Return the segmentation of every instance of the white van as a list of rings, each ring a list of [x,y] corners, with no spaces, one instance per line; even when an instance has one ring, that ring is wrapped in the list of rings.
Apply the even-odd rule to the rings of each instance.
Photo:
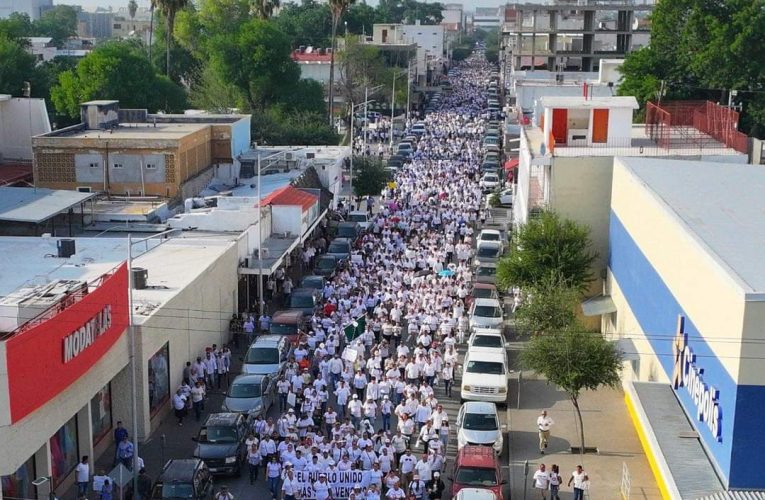
[[[463,403],[468,400],[477,401],[486,401],[505,404],[508,394],[508,380],[510,373],[506,350],[473,348],[467,351],[463,364],[460,396]]]

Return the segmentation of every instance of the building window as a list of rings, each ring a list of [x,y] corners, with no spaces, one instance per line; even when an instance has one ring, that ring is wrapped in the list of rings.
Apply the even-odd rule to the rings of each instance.
[[[50,438],[50,448],[52,475],[52,480],[54,487],[58,486],[63,479],[75,468],[79,461],[77,426],[77,417],[75,415]]]
[[[114,169],[120,169],[124,168],[123,164],[119,163],[114,163],[113,166]]]
[[[118,30],[122,29],[121,28],[121,24],[114,24],[113,27],[113,29]]]
[[[0,477],[0,481],[2,484],[2,494],[3,498],[36,498],[36,493],[32,481],[36,478],[34,460],[34,455],[24,463],[12,474]]]
[[[89,163],[89,167],[92,168],[99,168],[99,163],[95,162],[91,163]]]
[[[91,417],[93,441],[93,447],[105,437],[108,435],[112,427],[111,394],[110,383],[107,383],[91,400]]]
[[[157,165],[153,163],[147,163],[146,165],[146,169],[149,170],[155,170],[157,169]]]
[[[167,343],[156,352],[148,362],[148,386],[150,409],[151,416],[154,416],[169,399],[170,395],[169,386],[169,343]]]

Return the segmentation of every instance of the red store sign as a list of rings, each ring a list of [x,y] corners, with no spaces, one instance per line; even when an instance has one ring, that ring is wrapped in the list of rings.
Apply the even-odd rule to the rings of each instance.
[[[11,417],[14,424],[45,404],[66,389],[93,366],[115,343],[125,331],[128,325],[128,284],[127,265],[123,264],[110,275],[104,276],[100,285],[74,304],[54,316],[12,336],[5,341]]]

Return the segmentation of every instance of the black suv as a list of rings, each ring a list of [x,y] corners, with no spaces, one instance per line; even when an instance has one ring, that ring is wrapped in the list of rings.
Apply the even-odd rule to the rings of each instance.
[[[209,469],[201,459],[172,459],[166,463],[159,477],[153,486],[152,495],[152,500],[171,499],[180,498],[198,500],[211,500],[213,496],[213,482]]]
[[[203,460],[212,474],[229,474],[240,475],[247,453],[245,444],[246,432],[246,421],[243,415],[238,413],[215,413],[208,416],[197,437],[191,439],[197,442],[194,457]]]

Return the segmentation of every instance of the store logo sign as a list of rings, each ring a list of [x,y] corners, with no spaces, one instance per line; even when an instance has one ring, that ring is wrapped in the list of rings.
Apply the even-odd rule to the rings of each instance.
[[[110,328],[112,323],[111,305],[107,305],[93,317],[91,317],[82,327],[63,338],[63,357],[64,363],[68,363],[94,344],[96,340]]]
[[[684,387],[691,397],[697,409],[696,416],[699,421],[705,423],[718,442],[722,442],[722,409],[719,403],[719,391],[703,381],[704,369],[698,366],[695,355],[692,349],[688,344],[688,337],[684,330],[684,317],[679,315],[677,330],[673,345],[674,367],[672,379],[672,384],[675,390]]]

